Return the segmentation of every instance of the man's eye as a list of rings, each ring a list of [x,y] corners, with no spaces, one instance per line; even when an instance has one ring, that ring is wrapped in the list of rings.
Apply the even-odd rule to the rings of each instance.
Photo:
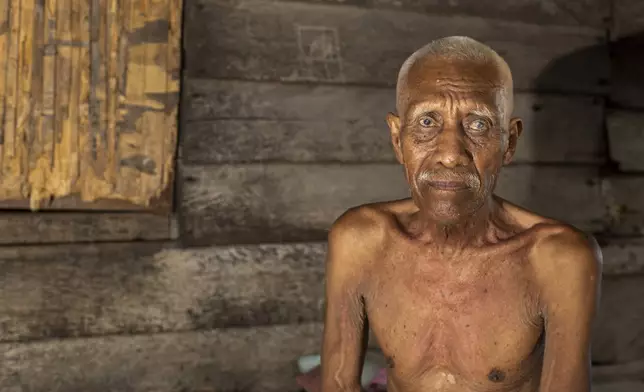
[[[421,125],[425,127],[429,127],[433,125],[434,124],[434,120],[432,118],[428,117],[422,117],[420,120],[420,125]]]
[[[476,120],[469,123],[468,128],[478,132],[485,131],[488,127],[487,123],[485,121],[481,120]]]

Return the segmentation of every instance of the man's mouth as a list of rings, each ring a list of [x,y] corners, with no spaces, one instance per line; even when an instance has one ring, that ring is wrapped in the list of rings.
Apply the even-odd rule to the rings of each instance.
[[[469,186],[465,182],[459,181],[429,181],[428,183],[430,186],[439,190],[452,191],[456,191],[465,189]]]

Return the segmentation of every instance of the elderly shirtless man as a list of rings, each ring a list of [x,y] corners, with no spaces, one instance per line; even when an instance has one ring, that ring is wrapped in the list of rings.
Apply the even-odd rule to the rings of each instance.
[[[377,340],[388,362],[388,392],[439,391],[586,392],[590,390],[590,334],[599,294],[601,274],[601,254],[595,241],[569,225],[533,213],[492,194],[501,167],[511,162],[522,128],[522,120],[513,117],[513,83],[508,64],[492,49],[468,37],[450,37],[434,41],[412,55],[401,68],[397,86],[397,113],[386,116],[396,157],[403,167],[412,194],[410,199],[365,205],[350,209],[335,222],[329,234],[327,266],[325,323],[322,360],[322,391],[360,391],[359,381],[369,328]]]

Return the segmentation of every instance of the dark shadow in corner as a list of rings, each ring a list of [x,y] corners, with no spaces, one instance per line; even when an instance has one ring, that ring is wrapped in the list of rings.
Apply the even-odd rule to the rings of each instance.
[[[532,89],[544,93],[561,94],[574,95],[571,91],[577,91],[582,96],[590,97],[607,111],[603,115],[604,120],[608,111],[617,108],[644,108],[644,31],[621,38],[605,41],[566,56],[552,62],[536,81]],[[597,325],[594,326],[592,363],[599,366],[619,363],[620,347],[625,343],[616,341],[615,320],[610,317],[615,314],[615,310],[607,311],[606,316],[602,316],[602,304],[600,307]],[[524,205],[535,208],[537,212],[556,218],[559,212],[563,216],[570,214],[561,208],[570,208],[574,195],[558,194],[567,190],[548,189],[549,193],[557,195],[547,197],[551,201],[560,198],[569,201],[558,206],[550,206],[540,199],[543,192],[531,192]],[[553,143],[542,130],[547,126],[547,121],[536,113],[533,123],[525,125],[525,132],[535,132],[534,152],[537,161],[546,161]],[[597,165],[587,164],[590,171],[595,167],[598,178],[619,173],[619,164],[610,159],[608,133],[604,121],[598,153],[601,158]],[[606,244],[608,239],[614,234],[607,210],[603,207],[601,214],[604,218],[596,228],[589,230],[601,244]],[[591,94],[578,86],[589,86],[588,82],[596,69],[599,61],[602,65],[604,75],[591,83]],[[536,174],[529,180],[533,190],[547,187],[546,179]],[[604,277],[604,289],[607,284],[618,285],[618,278]],[[579,139],[571,135],[566,141],[572,150]],[[589,181],[586,185],[597,188],[602,184]],[[589,137],[597,137],[595,132],[589,133]]]
[[[604,110],[604,100],[609,90],[610,76],[610,46],[606,37],[599,37],[597,44],[566,55],[551,62],[533,83],[531,90],[540,93],[542,97],[549,95],[583,100],[585,105],[589,105],[590,115],[595,115]],[[584,132],[571,123],[569,135],[553,135],[548,129],[554,121],[566,123],[565,113],[558,119],[553,120],[552,116],[540,115],[541,103],[537,102],[532,108],[534,115],[531,122],[524,124],[524,138],[533,140],[531,144],[534,166],[586,166],[591,174],[584,184],[589,187],[599,187],[599,183],[593,179],[597,174],[610,168],[605,128],[601,133],[595,129],[589,130],[587,137],[594,140],[580,140],[580,135]],[[545,170],[531,171],[530,186],[525,206],[532,208],[538,213],[555,219],[559,219],[595,234],[604,230],[603,211],[594,214],[593,219],[588,219],[586,206],[576,204],[574,195],[569,194],[576,189],[572,183],[570,188],[552,189],[547,178],[541,178]],[[579,142],[591,147],[592,153],[583,157],[573,156],[575,151],[580,152]],[[555,182],[567,184],[566,177],[574,174],[562,171],[563,179]],[[561,157],[561,151],[565,154],[572,152],[571,156]],[[591,223],[591,228],[583,227],[587,223]],[[572,208],[580,207],[577,214]],[[553,175],[553,171],[548,171],[549,177]],[[553,154],[555,150],[560,154]],[[584,203],[582,198],[579,203]]]

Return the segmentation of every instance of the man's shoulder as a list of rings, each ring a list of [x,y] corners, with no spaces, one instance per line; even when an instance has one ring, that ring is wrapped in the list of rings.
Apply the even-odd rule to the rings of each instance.
[[[382,202],[366,204],[350,208],[337,218],[331,227],[328,237],[329,246],[334,253],[351,253],[353,259],[372,259],[374,255],[381,251],[385,248],[392,231],[399,230],[398,224],[399,215],[409,208],[408,204],[404,201],[395,201],[391,202]]]
[[[553,285],[557,282],[569,282],[580,279],[590,280],[599,279],[601,275],[602,257],[601,249],[593,236],[565,223],[557,222],[546,222],[537,224],[533,229],[534,233],[534,240],[529,255],[530,261],[539,283],[543,286]]]
[[[547,217],[546,217],[503,200],[503,206],[506,211],[509,212],[513,219],[520,227],[520,231],[530,236],[532,240],[529,242],[533,245],[530,253],[535,262],[543,262],[544,259],[555,261],[562,261],[562,257],[550,257],[556,255],[560,256],[565,255],[572,257],[576,254],[592,252],[601,257],[601,252],[597,242],[593,236],[578,229],[572,225]]]
[[[351,208],[346,211],[335,221],[331,227],[330,234],[343,237],[351,237],[359,242],[383,240],[382,236],[387,234],[388,231],[395,229],[398,223],[400,215],[406,212],[410,207],[409,201],[405,200],[396,201],[381,202],[365,204]]]

